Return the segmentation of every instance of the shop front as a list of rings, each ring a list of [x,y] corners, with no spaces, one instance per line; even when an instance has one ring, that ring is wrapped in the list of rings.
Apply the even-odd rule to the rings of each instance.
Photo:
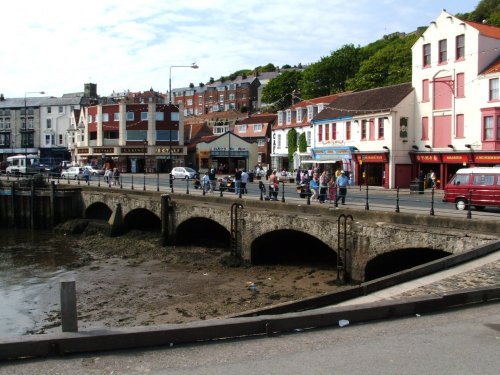
[[[353,157],[352,155],[354,147],[342,146],[340,147],[324,147],[311,149],[311,159],[303,158],[300,165],[307,167],[306,168],[310,166],[317,167],[322,170],[326,170],[333,174],[338,170],[344,170],[352,182],[355,181],[356,176],[356,172],[353,166]]]
[[[381,186],[387,188],[389,187],[389,166],[388,153],[384,152],[378,152],[368,153],[358,152],[355,154],[357,177],[356,184],[360,185]]]

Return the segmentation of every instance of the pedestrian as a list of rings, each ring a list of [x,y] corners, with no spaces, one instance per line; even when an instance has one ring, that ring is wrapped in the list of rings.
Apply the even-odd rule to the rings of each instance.
[[[279,187],[279,180],[276,174],[276,170],[273,170],[270,176],[268,181],[269,183],[269,199],[272,200],[277,200],[278,193]]]
[[[330,202],[335,202],[336,200],[336,181],[334,177],[333,176],[329,179],[328,184],[328,199]]]
[[[339,200],[342,200],[342,205],[346,204],[345,203],[347,192],[347,188],[349,181],[349,180],[344,171],[342,170],[340,175],[336,182],[336,183],[339,188],[338,196],[336,198],[336,202],[337,204]]]
[[[320,198],[319,197],[319,182],[318,178],[317,173],[313,173],[311,180],[309,182],[309,187],[312,193],[310,200],[311,198],[311,200]]]
[[[249,176],[245,169],[244,168],[241,174],[241,181],[240,188],[241,194],[245,194],[247,193],[247,189],[246,187],[249,180]]]
[[[212,167],[209,172],[209,178],[211,186],[212,191],[215,191],[216,187],[216,169],[213,167]]]
[[[321,174],[319,178],[319,201],[320,203],[324,203],[327,195],[328,181],[327,171],[325,169]]]
[[[206,171],[202,179],[202,183],[203,193],[212,192],[214,191],[212,190],[208,171]]]
[[[235,194],[240,194],[241,182],[242,170],[241,170],[238,168],[236,168],[235,171],[234,179],[235,183]]]
[[[119,169],[116,166],[113,170],[113,175],[114,185],[119,185],[120,173]]]

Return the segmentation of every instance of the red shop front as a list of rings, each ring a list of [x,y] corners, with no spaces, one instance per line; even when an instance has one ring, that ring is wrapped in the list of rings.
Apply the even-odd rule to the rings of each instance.
[[[387,153],[359,153],[355,154],[356,160],[356,173],[357,179],[356,184],[359,185],[382,186],[388,189],[389,185],[389,165],[387,155]]]
[[[451,179],[458,169],[468,167],[473,161],[472,154],[468,153],[412,153],[412,158],[415,162],[415,169],[414,174],[415,178],[418,176],[420,171],[423,171],[426,175],[432,171],[436,174],[436,179],[440,181],[440,186],[443,186]]]

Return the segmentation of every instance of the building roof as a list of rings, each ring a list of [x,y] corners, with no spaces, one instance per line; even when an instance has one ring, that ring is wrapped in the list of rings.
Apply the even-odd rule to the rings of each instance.
[[[327,107],[316,116],[312,121],[351,116],[362,115],[374,113],[384,112],[388,111],[402,101],[407,95],[411,93],[413,89],[410,83],[403,83],[403,84],[371,89],[363,91],[350,93],[338,96],[336,100]]]
[[[500,27],[493,26],[475,22],[469,21],[463,21],[467,24],[473,27],[478,30],[480,34],[489,37],[500,39]]]
[[[336,100],[336,99],[339,95],[343,95],[346,93],[339,93],[341,94],[336,94],[319,97],[310,99],[302,100],[299,102],[290,107],[291,109],[302,108],[306,107],[310,105],[316,105],[323,104],[327,105],[331,103]]]
[[[489,74],[500,73],[500,55],[498,55],[495,61],[486,68],[481,74],[485,75]]]
[[[275,121],[277,119],[277,115],[275,114],[267,113],[264,113],[260,114],[253,114],[249,117],[246,118],[239,121],[238,124],[257,124],[261,123],[268,124]]]

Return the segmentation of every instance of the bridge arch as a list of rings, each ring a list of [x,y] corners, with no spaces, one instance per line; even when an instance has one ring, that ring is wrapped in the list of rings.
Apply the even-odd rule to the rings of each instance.
[[[155,232],[161,232],[161,219],[154,213],[147,209],[143,208],[135,208],[126,214],[123,220],[125,225],[127,229],[136,229],[144,231]]]
[[[210,246],[224,248],[230,248],[230,232],[222,225],[213,219],[202,217],[194,217],[183,221],[177,227],[175,237],[175,242],[177,245]]]
[[[336,252],[329,246],[319,239],[307,233],[301,231],[290,229],[280,229],[267,232],[252,241],[251,248],[251,264],[279,264],[306,265],[324,266],[328,268],[331,266],[336,266],[337,258]]]
[[[399,249],[378,255],[367,262],[365,269],[365,281],[369,281],[417,266],[423,264],[451,255],[451,253],[439,249],[423,248],[406,248],[404,249]]]
[[[108,221],[112,214],[112,211],[110,207],[104,203],[100,202],[94,202],[87,207],[84,213],[84,217],[88,219],[97,220],[103,220]]]

